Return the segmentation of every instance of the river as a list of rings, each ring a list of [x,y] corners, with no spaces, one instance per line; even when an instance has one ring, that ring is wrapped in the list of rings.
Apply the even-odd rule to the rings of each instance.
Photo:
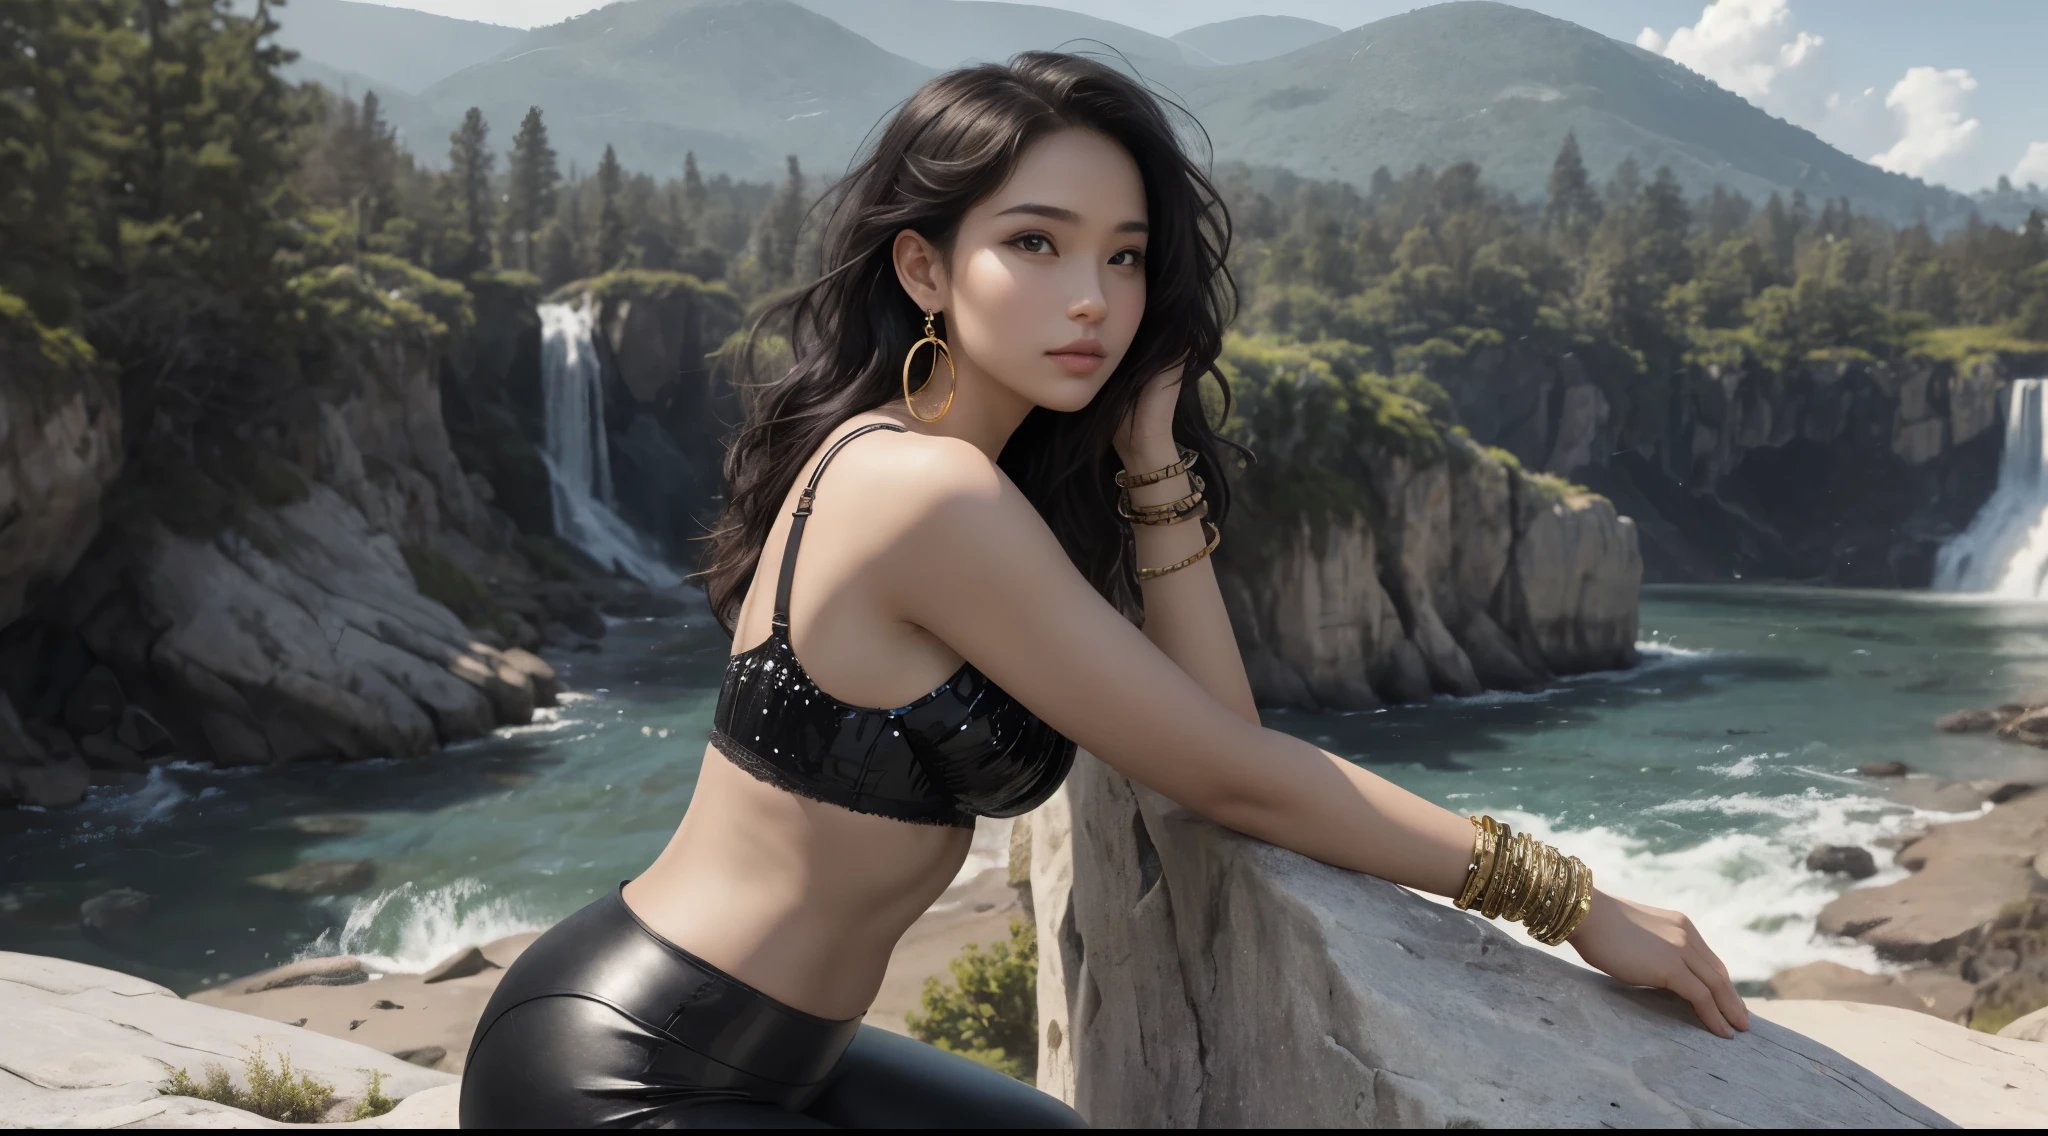
[[[1746,988],[1782,967],[1822,958],[1882,970],[1865,947],[1816,937],[1812,917],[1846,883],[1804,870],[1802,859],[1814,843],[1863,843],[1942,816],[1911,803],[1940,779],[2039,779],[2048,759],[2034,749],[1933,730],[1939,714],[2048,689],[2048,605],[1942,596],[1753,586],[1646,588],[1640,667],[1573,678],[1536,694],[1493,694],[1349,714],[1269,713],[1267,720],[1461,812],[1481,810],[1534,829],[1587,860],[1606,889],[1692,914]],[[0,811],[0,948],[56,955],[130,971],[184,992],[305,955],[352,951],[391,971],[419,971],[459,946],[546,925],[644,866],[668,837],[691,795],[727,644],[701,604],[685,616],[613,622],[602,652],[555,658],[567,694],[533,723],[416,759],[224,771],[173,762],[133,790],[98,789],[76,809]],[[372,859],[378,883],[353,897],[301,900],[246,881],[312,859]],[[152,895],[152,917],[138,934],[107,940],[80,931],[80,902],[123,886]],[[1917,772],[1906,780],[1861,778],[1860,763],[1901,760]],[[1900,878],[1890,867],[1860,887]]]

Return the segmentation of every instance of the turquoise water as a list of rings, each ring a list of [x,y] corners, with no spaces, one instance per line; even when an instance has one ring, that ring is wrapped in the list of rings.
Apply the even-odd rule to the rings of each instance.
[[[1931,723],[1944,712],[2048,689],[2048,607],[1911,594],[1747,587],[1650,589],[1643,604],[1643,664],[1630,671],[1577,677],[1535,694],[1497,694],[1354,714],[1269,713],[1267,720],[1462,812],[1483,810],[1533,828],[1586,859],[1609,890],[1691,913],[1741,980],[1759,981],[1780,967],[1824,957],[1874,967],[1864,948],[1815,938],[1811,918],[1843,886],[1800,865],[1812,843],[1862,842],[1940,816],[1908,803],[1939,778],[2042,778],[2048,755],[1977,736],[1940,735]],[[229,771],[171,764],[134,791],[99,790],[77,810],[0,812],[0,948],[60,955],[131,971],[186,991],[307,954],[349,950],[397,972],[423,969],[457,946],[547,924],[643,867],[667,839],[690,796],[728,643],[703,611],[677,618],[614,622],[602,654],[560,657],[564,704],[529,724],[418,760]],[[245,882],[305,859],[373,859],[378,884],[355,897],[304,901]],[[80,932],[78,903],[117,886],[155,896],[151,922],[131,938],[102,942]],[[292,828],[288,818],[331,814],[364,818],[360,832],[319,837]],[[1859,763],[1898,759],[1924,774],[1901,783],[1857,777]]]

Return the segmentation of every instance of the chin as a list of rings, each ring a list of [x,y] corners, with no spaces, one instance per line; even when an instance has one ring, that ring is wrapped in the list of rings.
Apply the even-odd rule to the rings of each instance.
[[[1030,399],[1036,405],[1055,412],[1071,413],[1086,409],[1105,384],[1106,374],[1100,379],[1090,376],[1083,377],[1061,374],[1035,384]]]

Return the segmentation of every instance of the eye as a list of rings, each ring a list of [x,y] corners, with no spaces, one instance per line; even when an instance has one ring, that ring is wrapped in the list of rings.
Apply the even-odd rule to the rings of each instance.
[[[1027,253],[1049,253],[1053,251],[1049,238],[1042,234],[1036,233],[1028,233],[1005,242]],[[1040,248],[1026,247],[1034,242],[1044,247]]]
[[[1114,255],[1109,262],[1113,265],[1124,266],[1140,266],[1145,263],[1145,253],[1138,249],[1125,249]],[[1129,257],[1129,260],[1119,261],[1120,257]]]

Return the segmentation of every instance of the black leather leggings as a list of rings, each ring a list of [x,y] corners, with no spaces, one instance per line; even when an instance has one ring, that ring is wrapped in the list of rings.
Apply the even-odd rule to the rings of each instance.
[[[510,966],[479,1021],[461,1083],[461,1127],[858,1128],[1086,1127],[1076,1112],[1047,1094],[962,1057],[852,1019],[827,1020],[784,1006],[656,935],[633,914],[616,889],[545,932]]]

